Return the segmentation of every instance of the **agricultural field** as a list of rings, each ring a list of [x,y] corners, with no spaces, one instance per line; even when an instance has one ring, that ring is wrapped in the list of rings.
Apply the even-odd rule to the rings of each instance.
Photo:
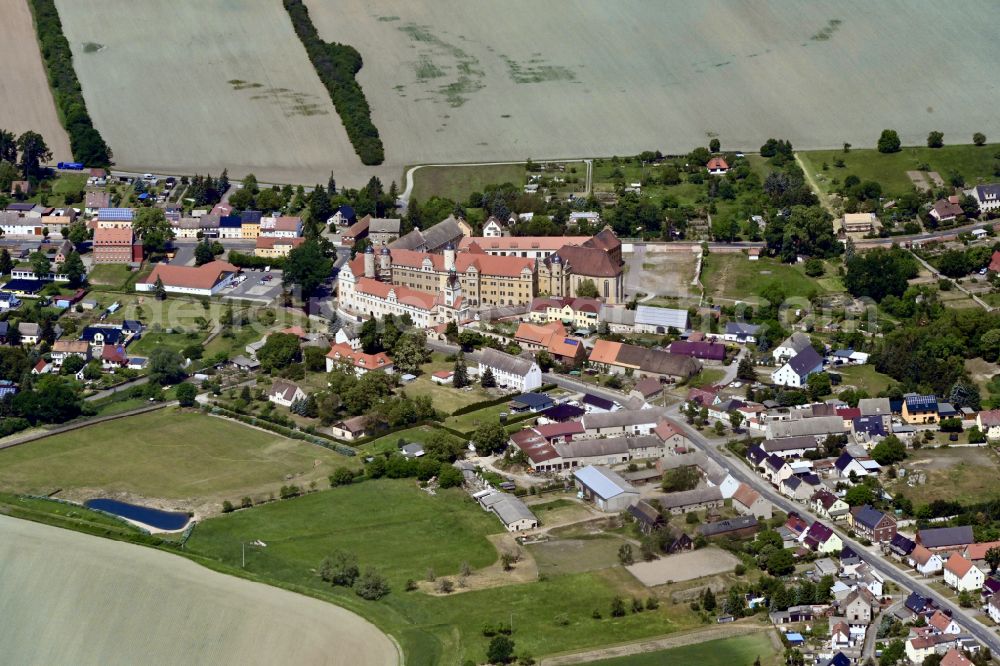
[[[246,495],[260,502],[289,482],[307,488],[312,480],[324,487],[334,467],[358,465],[357,458],[348,458],[318,446],[287,438],[215,417],[167,408],[149,413],[94,425],[0,451],[0,486],[12,492],[46,495],[60,488],[59,498],[82,500],[106,496],[139,500],[171,509],[191,510],[204,515],[218,512],[223,499],[237,504]]]
[[[440,490],[433,496],[419,489],[413,480],[383,480],[363,482],[214,518],[200,523],[186,546],[191,553],[237,567],[241,557],[239,542],[248,536],[268,544],[247,554],[246,570],[256,578],[311,591],[364,614],[400,641],[411,664],[461,663],[466,659],[482,661],[489,638],[482,636],[482,626],[513,620],[516,650],[538,656],[566,650],[586,648],[671,633],[696,626],[699,620],[686,604],[662,602],[659,609],[617,618],[608,617],[609,603],[615,595],[644,598],[652,594],[619,566],[581,573],[557,573],[535,582],[517,582],[519,562],[509,584],[477,589],[477,578],[493,569],[499,553],[487,537],[503,532],[501,524],[458,489]],[[323,558],[339,548],[356,554],[362,567],[374,566],[388,577],[393,591],[379,603],[360,602],[353,592],[323,584],[314,571]],[[443,595],[406,590],[406,580],[425,581],[428,569],[455,581],[463,561],[470,565],[469,589]],[[603,620],[591,617],[595,608],[604,614]]]
[[[663,664],[698,664],[702,666],[737,666],[753,664],[758,657],[763,666],[775,666],[781,663],[779,650],[776,639],[772,639],[768,632],[759,632],[751,634],[709,641],[649,652],[586,662],[592,666],[659,666]]]
[[[895,127],[907,144],[922,144],[929,129],[940,129],[948,137],[970,137],[975,130],[1000,137],[1000,122],[994,113],[988,64],[1000,58],[1000,49],[990,28],[1000,16],[1000,7],[986,0],[964,3],[961,11],[925,0],[913,3],[799,2],[791,13],[786,2],[744,4],[722,3],[621,4],[587,0],[542,6],[522,0],[472,5],[457,1],[406,4],[355,0],[307,0],[311,15],[322,39],[348,43],[359,49],[365,64],[357,76],[372,106],[373,119],[385,142],[387,164],[402,165],[637,153],[648,148],[683,153],[717,135],[726,149],[756,150],[769,136],[789,138],[797,148],[833,148],[848,140],[857,146],[872,146],[886,123]],[[844,61],[844,53],[865,54]]]
[[[53,155],[53,162],[72,159],[68,137],[60,122],[48,84],[33,25],[32,15],[25,0],[0,0],[0,15],[4,18],[0,23],[0,59],[4,64],[4,75],[0,79],[0,128],[10,131],[17,135],[29,130],[41,134]]]
[[[425,201],[432,196],[440,196],[464,203],[471,193],[483,190],[486,185],[509,183],[520,186],[526,181],[526,172],[523,164],[501,164],[499,165],[473,165],[433,166],[421,167],[413,171],[413,185],[412,196],[419,201]]]
[[[281,3],[261,0],[204,4],[190,0],[166,4],[123,0],[58,0],[57,5],[93,122],[113,150],[118,169],[178,173],[219,173],[227,167],[232,178],[253,171],[261,182],[324,183],[332,168],[345,183],[367,180],[327,92],[316,75]]]
[[[804,168],[824,192],[830,192],[834,178],[842,183],[847,175],[853,174],[862,180],[880,182],[887,197],[902,194],[918,186],[922,189],[928,186],[939,187],[932,174],[937,174],[947,184],[951,173],[961,173],[967,186],[996,180],[994,173],[999,144],[971,145],[972,135],[950,136],[946,134],[945,141],[963,145],[949,145],[936,149],[920,146],[905,147],[898,153],[883,154],[872,148],[853,149],[847,154],[841,150],[809,151],[797,153]],[[834,166],[836,160],[843,160],[844,167]],[[927,167],[927,171],[921,171],[921,166]],[[907,175],[908,171],[916,180]]]
[[[4,660],[10,663],[306,663],[386,665],[400,662],[396,645],[375,626],[347,610],[304,595],[218,573],[176,555],[0,515],[0,558],[4,563],[4,593],[0,606],[6,620],[0,626],[0,645],[4,645]]]

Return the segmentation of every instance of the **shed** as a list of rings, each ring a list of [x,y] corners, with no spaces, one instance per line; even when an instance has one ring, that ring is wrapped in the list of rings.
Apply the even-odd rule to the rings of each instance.
[[[573,473],[575,484],[585,498],[592,500],[600,510],[610,512],[617,512],[626,510],[630,506],[639,501],[639,491],[617,473],[607,467],[591,465],[577,470]]]

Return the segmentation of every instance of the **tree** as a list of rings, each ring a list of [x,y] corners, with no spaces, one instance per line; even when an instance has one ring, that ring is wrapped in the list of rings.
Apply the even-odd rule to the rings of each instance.
[[[877,143],[877,148],[880,153],[892,153],[899,152],[901,148],[901,142],[897,132],[894,130],[886,129],[882,131]]]
[[[40,251],[34,251],[29,257],[29,262],[37,279],[46,279],[51,271],[51,262],[46,254]]]
[[[983,146],[986,142],[986,135],[980,132],[976,132],[973,136],[973,144],[976,146]]]
[[[352,587],[359,576],[359,570],[357,556],[346,551],[338,550],[323,560],[319,569],[319,573],[322,580],[336,586]]]
[[[496,381],[493,373],[491,368],[487,367],[481,376],[480,383],[483,388],[491,388],[496,387]]]
[[[157,253],[166,251],[174,237],[174,232],[169,222],[166,218],[164,210],[160,208],[140,208],[136,213],[132,224],[133,232],[142,242],[144,250],[148,253]]]
[[[155,384],[163,385],[174,384],[183,380],[187,376],[182,367],[183,360],[178,352],[165,348],[159,348],[153,350],[149,357],[149,381]]]
[[[750,381],[756,381],[757,377],[752,360],[750,359],[749,354],[744,354],[742,358],[740,359],[737,370],[737,378],[741,380]]]
[[[991,574],[995,573],[998,567],[1000,567],[1000,548],[995,546],[990,548],[989,548],[985,554],[985,560],[990,567],[990,572]]]
[[[710,152],[714,153],[718,153],[721,148],[721,144],[719,138],[712,138],[709,143],[709,148]]]
[[[360,577],[355,582],[353,587],[356,594],[364,599],[373,601],[381,598],[388,594],[390,590],[388,580],[373,567],[367,567]]]
[[[695,466],[691,465],[669,469],[663,476],[661,486],[664,492],[679,492],[694,489],[700,481],[700,475]]]
[[[576,291],[576,296],[583,298],[599,298],[599,292],[593,280],[588,278],[585,278],[578,283]]]
[[[61,375],[75,375],[86,366],[86,362],[81,356],[73,355],[65,358],[61,366],[60,371]]]
[[[214,260],[215,256],[211,242],[208,239],[204,239],[196,245],[194,254],[196,266],[201,266]]]
[[[886,296],[902,297],[908,286],[908,281],[918,275],[918,267],[914,258],[906,251],[898,247],[886,248],[878,248],[862,253],[856,254],[846,262],[847,269],[844,281],[845,286],[850,293],[857,297],[867,296],[880,303]]]
[[[33,178],[42,175],[41,162],[46,162],[52,159],[52,154],[41,135],[32,131],[26,131],[17,138],[17,148],[20,153],[19,166],[24,178]]]
[[[851,487],[845,494],[844,499],[847,504],[853,507],[871,504],[875,498],[872,488],[864,484],[860,484]]]
[[[7,248],[5,246],[0,252],[0,275],[9,274],[13,268],[14,264]]]
[[[881,440],[871,451],[871,457],[882,466],[899,463],[906,458],[906,447],[899,438],[894,435],[890,435]]]
[[[299,338],[296,334],[274,333],[267,337],[264,345],[258,350],[257,357],[261,364],[262,370],[269,372],[287,367],[293,363],[298,362],[300,355]]]
[[[176,391],[176,396],[180,406],[183,407],[191,407],[195,405],[198,390],[192,383],[184,382],[177,386]]]
[[[830,394],[832,389],[830,377],[826,372],[814,372],[808,376],[807,383],[810,396],[814,401],[818,400],[823,397]]]
[[[730,425],[734,433],[738,431],[744,419],[744,415],[740,412],[735,410],[729,413],[729,417]]]
[[[287,286],[295,285],[300,287],[304,296],[310,295],[330,276],[334,262],[325,256],[318,241],[314,240],[307,240],[306,242],[290,251],[284,265],[283,284]]]
[[[167,298],[167,293],[164,285],[161,278],[158,275],[154,285],[155,298],[162,301]]]
[[[623,598],[616,596],[611,600],[610,613],[611,617],[623,617],[626,613],[626,608]]]
[[[73,250],[67,257],[65,262],[61,266],[59,271],[68,277],[70,286],[76,287],[82,284],[83,280],[86,275],[86,268],[78,252]]]
[[[618,558],[621,564],[626,566],[634,563],[634,559],[632,546],[628,543],[624,543],[619,547],[618,554]]]
[[[767,571],[773,576],[782,576],[787,575],[793,572],[795,567],[794,557],[790,549],[781,548],[768,556],[766,564]]]
[[[454,388],[462,388],[468,385],[469,381],[467,371],[467,366],[465,361],[464,352],[459,351],[456,357],[455,364],[453,370],[453,376],[452,383]]]
[[[4,161],[12,164],[16,162],[17,154],[17,141],[15,135],[11,132],[6,130],[0,129],[0,161]]]
[[[943,147],[943,133],[939,131],[932,131],[928,134],[927,141],[927,146],[930,148],[939,148]]]
[[[710,587],[706,587],[701,596],[701,607],[707,612],[711,613],[717,608],[717,601],[714,593]]]
[[[902,661],[905,657],[905,645],[903,641],[899,639],[894,639],[888,646],[884,648],[879,660],[879,666],[892,666]]]
[[[395,367],[404,372],[411,373],[417,372],[429,356],[426,345],[426,336],[421,331],[412,331],[400,336],[392,350],[392,356]]]
[[[490,422],[480,425],[471,436],[471,440],[476,449],[478,455],[483,456],[501,452],[507,446],[508,436],[502,424],[498,422]]]
[[[513,660],[514,654],[515,644],[513,640],[507,636],[500,634],[492,638],[487,649],[486,658],[490,664],[505,664],[509,663]]]
[[[82,400],[74,383],[64,377],[52,373],[40,377],[33,388],[24,388],[11,400],[10,407],[14,415],[25,418],[33,425],[39,423],[62,423],[79,416],[82,410]]]

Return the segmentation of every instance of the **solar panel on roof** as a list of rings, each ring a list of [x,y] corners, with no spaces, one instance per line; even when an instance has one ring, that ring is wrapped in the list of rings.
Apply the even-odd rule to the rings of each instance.
[[[566,344],[575,346],[579,344],[579,341],[569,338],[564,338],[564,343]]]

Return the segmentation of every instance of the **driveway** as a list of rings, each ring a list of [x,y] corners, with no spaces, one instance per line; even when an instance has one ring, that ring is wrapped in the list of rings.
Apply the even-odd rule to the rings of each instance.
[[[223,290],[221,297],[244,300],[250,300],[263,303],[269,303],[281,294],[282,286],[282,270],[273,270],[267,273],[256,270],[248,270],[243,273],[246,277],[244,281],[234,287]],[[271,280],[264,281],[265,275],[271,275]]]

